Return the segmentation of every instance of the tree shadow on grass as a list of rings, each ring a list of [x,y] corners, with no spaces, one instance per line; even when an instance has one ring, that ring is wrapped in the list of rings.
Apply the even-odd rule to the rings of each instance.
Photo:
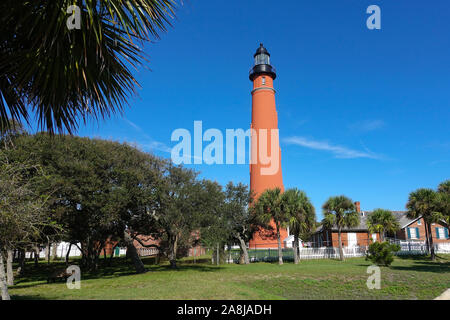
[[[39,295],[11,295],[11,300],[51,300],[53,299],[48,299]]]
[[[154,263],[150,264],[153,260],[146,258],[142,259],[148,272],[141,274],[137,274],[131,262],[123,258],[117,258],[112,261],[110,265],[106,264],[100,264],[98,271],[82,271],[81,280],[103,279],[150,274],[153,272],[186,272],[190,271],[199,272],[214,272],[222,270],[224,267],[213,265],[208,265],[204,263],[211,260],[200,260],[194,264],[193,261],[179,261],[176,268],[171,268],[169,264],[163,263],[159,265]],[[67,268],[64,262],[53,262],[50,264],[39,264],[37,267],[30,264],[26,266],[24,274],[16,278],[15,285],[11,288],[27,288],[45,285],[50,285],[54,283],[65,283],[64,279],[59,279],[49,284],[47,280],[50,274],[56,270]]]
[[[412,264],[408,266],[390,266],[394,270],[415,271],[422,272],[445,273],[447,273],[450,275],[450,261],[446,258],[438,256],[436,261],[431,261],[430,256],[399,256],[400,260],[413,260]]]

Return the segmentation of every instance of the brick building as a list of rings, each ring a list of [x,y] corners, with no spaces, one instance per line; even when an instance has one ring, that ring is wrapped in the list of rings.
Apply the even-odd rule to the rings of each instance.
[[[368,246],[373,240],[380,241],[380,234],[370,234],[367,227],[367,217],[372,211],[360,211],[360,202],[355,202],[356,209],[360,214],[360,223],[357,227],[349,228],[344,228],[341,233],[342,241],[342,245],[346,247],[364,246]],[[398,221],[401,229],[395,234],[384,236],[400,240],[407,240],[412,241],[425,242],[426,238],[424,223],[422,218],[413,219],[407,218],[407,211],[394,211],[392,212]],[[317,247],[339,247],[338,236],[338,232],[337,228],[328,229],[321,225],[316,230],[311,239],[312,246]],[[432,224],[431,230],[434,243],[450,243],[449,232],[448,226],[443,222]]]
[[[426,241],[426,236],[425,224],[423,218],[411,219],[407,218],[406,212],[393,212],[399,222],[401,228],[393,237],[399,240]],[[439,223],[433,223],[431,226],[431,232],[434,243],[450,243],[449,232],[448,226],[443,221]]]

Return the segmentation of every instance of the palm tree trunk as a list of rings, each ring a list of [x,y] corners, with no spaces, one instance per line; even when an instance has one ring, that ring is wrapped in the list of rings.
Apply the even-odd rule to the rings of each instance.
[[[0,286],[1,296],[2,300],[10,300],[10,296],[8,292],[7,280],[6,278],[4,261],[3,257],[3,253],[0,247]]]
[[[339,248],[340,260],[343,261],[345,260],[342,246],[342,241],[341,228],[339,228],[338,231],[338,236]]]
[[[299,260],[298,250],[298,246],[299,240],[297,235],[294,235],[294,246],[293,244],[294,252],[294,263],[297,264],[298,264]]]
[[[278,250],[278,255],[279,265],[282,265],[283,263],[282,249],[281,244],[281,242],[280,227],[278,222],[276,225],[277,230],[277,234]]]
[[[431,229],[431,225],[429,223],[428,226],[428,231],[430,247],[431,259],[433,261],[435,261],[436,257],[435,252],[433,241],[433,238]]]

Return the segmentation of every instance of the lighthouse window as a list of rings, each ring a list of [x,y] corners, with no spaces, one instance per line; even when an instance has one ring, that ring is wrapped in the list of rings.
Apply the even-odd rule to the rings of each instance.
[[[266,77],[263,76],[262,79],[262,85],[265,85],[266,83]]]
[[[263,53],[255,56],[255,65],[265,64],[269,65],[270,63],[270,59],[268,55]]]

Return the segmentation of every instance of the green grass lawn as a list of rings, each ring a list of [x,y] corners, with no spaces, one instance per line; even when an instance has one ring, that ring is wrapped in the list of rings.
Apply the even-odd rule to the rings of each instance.
[[[46,280],[50,268],[54,268],[57,263],[49,266],[41,262],[36,269],[30,262],[26,275],[16,279],[16,284],[9,289],[13,299],[433,299],[450,287],[450,255],[441,255],[437,262],[432,262],[426,257],[396,257],[391,267],[381,267],[381,289],[369,290],[366,285],[368,275],[365,271],[371,263],[362,258],[352,258],[342,262],[335,260],[316,260],[302,261],[297,265],[286,263],[281,266],[274,263],[256,263],[248,265],[227,264],[219,266],[212,266],[207,258],[193,263],[192,259],[181,260],[177,270],[172,270],[166,265],[155,265],[152,258],[142,260],[150,270],[146,274],[134,275],[132,266],[122,258],[114,258],[111,267],[101,267],[98,273],[82,273],[81,290],[69,290],[63,282],[47,284]]]

